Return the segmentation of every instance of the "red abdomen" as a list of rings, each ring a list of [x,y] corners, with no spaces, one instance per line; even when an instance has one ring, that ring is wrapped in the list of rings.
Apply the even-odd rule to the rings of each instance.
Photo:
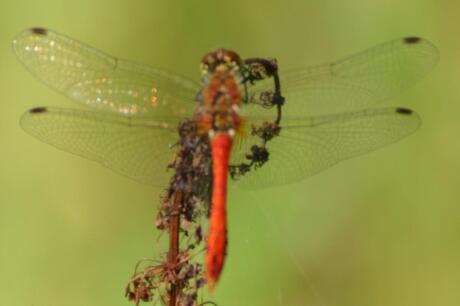
[[[210,220],[210,225],[206,258],[207,280],[211,291],[219,278],[223,267],[226,253],[227,243],[226,203],[228,165],[229,161],[229,156],[232,144],[232,140],[230,136],[224,133],[220,133],[211,139],[212,151],[213,173],[213,181],[212,202]]]

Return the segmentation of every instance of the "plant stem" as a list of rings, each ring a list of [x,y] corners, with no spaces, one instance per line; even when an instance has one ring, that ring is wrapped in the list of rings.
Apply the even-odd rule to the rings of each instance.
[[[169,244],[169,254],[168,258],[170,267],[175,267],[177,263],[177,259],[179,254],[179,246],[180,224],[180,213],[183,199],[183,195],[181,191],[175,191],[173,207],[171,216],[170,221],[170,228],[169,233],[170,237]],[[176,306],[177,301],[181,288],[180,284],[178,283],[171,282],[169,304],[169,306]]]

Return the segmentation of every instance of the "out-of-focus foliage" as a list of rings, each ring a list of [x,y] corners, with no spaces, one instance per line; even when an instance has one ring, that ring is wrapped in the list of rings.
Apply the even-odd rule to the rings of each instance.
[[[72,107],[73,103],[40,83],[14,57],[11,47],[12,37],[23,29],[33,26],[48,27],[88,43],[111,54],[171,70],[199,79],[198,63],[203,53],[218,47],[232,48],[242,55],[275,57],[283,68],[312,65],[340,58],[394,38],[415,35],[430,39],[440,49],[441,61],[437,68],[419,84],[390,103],[413,108],[422,116],[424,124],[416,134],[401,142],[368,155],[342,163],[319,175],[295,185],[251,193],[232,188],[229,198],[230,243],[227,264],[213,299],[221,305],[333,305],[452,306],[460,304],[460,137],[460,76],[459,2],[443,0],[374,1],[186,1],[50,1],[25,1],[2,0],[0,5],[0,294],[3,305],[131,305],[123,298],[123,289],[138,258],[158,255],[162,248],[156,241],[154,222],[159,192],[119,176],[94,163],[60,151],[25,134],[17,124],[21,113],[30,107],[42,105]]]

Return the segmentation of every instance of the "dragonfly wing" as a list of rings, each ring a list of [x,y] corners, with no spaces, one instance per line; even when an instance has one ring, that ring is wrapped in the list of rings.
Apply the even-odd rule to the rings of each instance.
[[[199,85],[193,81],[181,76],[157,69],[113,57],[82,43],[65,36],[49,30],[38,28],[32,28],[21,33],[13,40],[13,48],[18,58],[32,73],[49,86],[80,103],[102,110],[132,115],[151,113],[162,116],[188,116],[193,113],[195,96],[198,91]]]
[[[331,114],[368,108],[395,96],[418,81],[434,67],[440,58],[437,48],[430,42],[422,38],[408,37],[387,42],[357,54],[332,63],[318,66],[297,69],[285,72],[280,71],[281,89],[285,102],[283,113],[287,116],[305,116]],[[271,84],[266,81],[250,89],[249,101],[257,102],[262,92],[270,89]]]
[[[98,162],[109,168],[140,182],[154,186],[164,187],[168,181],[168,176],[166,172],[167,166],[173,159],[174,151],[171,147],[174,143],[177,133],[177,126],[166,119],[143,117],[139,116],[131,117],[103,112],[87,111],[56,108],[34,108],[22,115],[21,122],[23,129],[33,136],[60,149]]]
[[[269,153],[269,161],[257,169],[253,169],[239,179],[238,185],[250,188],[266,187],[294,183],[313,175],[339,162],[377,149],[397,141],[413,133],[419,126],[421,122],[420,117],[413,111],[402,108],[379,108],[339,114],[306,118],[295,118],[283,119],[284,124],[278,137],[273,138],[267,145]],[[244,159],[245,151],[254,143],[255,136],[249,136],[237,142],[238,146],[234,150],[234,159],[231,163],[237,163]]]

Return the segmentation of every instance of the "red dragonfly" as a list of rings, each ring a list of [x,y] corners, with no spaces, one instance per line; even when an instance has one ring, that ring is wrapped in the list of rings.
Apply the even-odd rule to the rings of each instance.
[[[208,237],[207,278],[211,286],[218,281],[223,266],[227,243],[226,230],[226,189],[228,173],[241,185],[251,188],[275,186],[297,182],[346,159],[366,153],[397,141],[414,132],[419,127],[421,120],[411,109],[375,106],[414,84],[436,65],[439,55],[435,46],[422,38],[410,37],[393,40],[347,58],[329,64],[278,72],[276,61],[267,59],[241,59],[235,52],[219,49],[204,56],[201,63],[202,73],[201,83],[173,73],[113,57],[68,37],[42,28],[33,28],[18,34],[13,43],[15,53],[31,72],[49,86],[91,109],[67,109],[52,107],[38,107],[25,112],[21,118],[21,125],[27,132],[43,141],[63,150],[94,160],[137,181],[154,186],[165,187],[168,181],[167,165],[173,158],[176,151],[170,147],[177,142],[177,126],[186,118],[197,120],[201,133],[208,134],[211,145],[213,178],[211,205],[210,230]]]

